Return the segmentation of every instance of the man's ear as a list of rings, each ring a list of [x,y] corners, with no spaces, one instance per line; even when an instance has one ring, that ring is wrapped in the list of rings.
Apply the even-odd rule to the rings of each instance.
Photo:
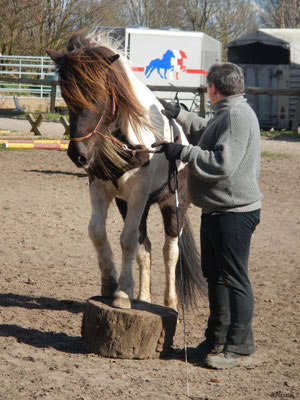
[[[213,94],[215,95],[220,92],[218,90],[215,85],[216,84],[211,83],[213,84],[210,84],[210,88],[211,88]]]

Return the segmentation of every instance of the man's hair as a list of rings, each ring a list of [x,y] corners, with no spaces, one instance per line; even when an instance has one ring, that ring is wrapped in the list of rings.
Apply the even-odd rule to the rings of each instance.
[[[208,85],[214,84],[216,88],[217,88],[221,95],[227,96],[244,93],[244,74],[242,69],[236,65],[228,62],[226,63],[216,63],[212,65],[208,72],[207,77],[207,81]]]

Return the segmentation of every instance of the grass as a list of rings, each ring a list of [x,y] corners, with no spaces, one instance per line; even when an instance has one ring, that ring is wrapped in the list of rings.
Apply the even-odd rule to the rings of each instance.
[[[8,151],[23,151],[24,149],[18,148],[19,149],[7,148],[3,148],[1,144],[0,145],[0,152],[3,151],[3,152]],[[27,150],[32,150],[30,149],[26,149]]]
[[[300,142],[300,135],[299,133],[295,133],[290,130],[283,130],[279,131],[273,130],[266,130],[268,131],[261,130],[261,136],[263,137],[272,138],[276,139],[276,138],[285,140],[294,139],[292,140],[298,139]]]
[[[281,153],[262,152],[261,151],[261,156],[266,158],[275,159],[280,159],[289,158],[290,156],[289,154]]]

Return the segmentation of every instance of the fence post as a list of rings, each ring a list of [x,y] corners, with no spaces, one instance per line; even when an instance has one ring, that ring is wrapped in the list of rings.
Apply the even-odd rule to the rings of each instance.
[[[205,95],[204,91],[201,91],[200,94],[200,105],[199,116],[205,118]]]
[[[298,133],[298,128],[300,124],[300,98],[299,96],[297,104],[293,121],[292,126],[292,132],[297,133]]]
[[[53,113],[55,112],[56,93],[56,84],[52,83],[51,84],[50,102],[50,112]]]
[[[41,57],[41,66],[40,79],[44,79],[44,74],[43,61],[43,57]],[[41,85],[40,98],[43,98],[43,85]]]

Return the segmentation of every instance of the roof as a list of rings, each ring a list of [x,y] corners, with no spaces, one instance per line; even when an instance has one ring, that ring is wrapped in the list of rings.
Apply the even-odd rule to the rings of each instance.
[[[247,35],[241,37],[237,39],[230,42],[226,47],[230,47],[241,46],[250,44],[258,42],[266,45],[279,46],[283,47],[288,48],[290,47],[290,43],[300,43],[300,29],[258,29],[258,30]]]

